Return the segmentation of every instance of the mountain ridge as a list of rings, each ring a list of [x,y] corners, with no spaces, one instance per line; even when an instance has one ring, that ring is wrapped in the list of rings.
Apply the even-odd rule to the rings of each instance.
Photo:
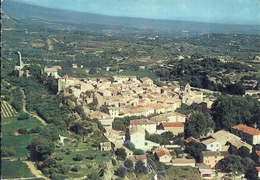
[[[121,27],[128,27],[142,29],[151,29],[159,31],[171,32],[175,32],[204,33],[237,33],[256,34],[260,34],[260,25],[244,25],[224,24],[197,22],[188,21],[168,20],[149,19],[141,18],[126,17],[108,16],[97,14],[86,13],[67,10],[53,9],[19,2],[11,1],[3,1],[2,6],[3,12],[12,17],[20,20],[27,19],[36,19],[48,21],[52,22],[69,23],[77,25],[88,25],[93,24],[106,26],[102,28],[107,30],[108,26],[112,30],[117,29]]]

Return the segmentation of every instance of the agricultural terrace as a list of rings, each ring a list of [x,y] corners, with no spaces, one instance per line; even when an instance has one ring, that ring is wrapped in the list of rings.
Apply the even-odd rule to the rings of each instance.
[[[1,107],[2,115],[1,113],[2,118],[5,117],[10,117],[17,116],[18,114],[16,111],[8,102],[4,101],[3,101],[1,105]]]

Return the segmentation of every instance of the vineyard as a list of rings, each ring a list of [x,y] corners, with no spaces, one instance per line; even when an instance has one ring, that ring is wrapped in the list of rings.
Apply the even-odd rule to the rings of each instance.
[[[16,111],[8,102],[4,101],[3,101],[1,105],[1,110],[2,112],[1,116],[4,117],[8,117],[17,116],[18,114]]]

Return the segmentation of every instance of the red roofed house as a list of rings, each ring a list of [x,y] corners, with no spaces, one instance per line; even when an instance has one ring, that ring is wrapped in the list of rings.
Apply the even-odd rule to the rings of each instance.
[[[170,162],[172,159],[172,157],[168,150],[164,149],[165,150],[156,151],[155,154],[156,158],[160,161],[159,162],[167,163],[165,162]]]
[[[72,64],[72,68],[77,68],[77,64]]]
[[[189,142],[194,141],[198,143],[201,143],[199,140],[191,136],[189,137],[184,141],[187,143],[191,143]]]
[[[234,126],[231,128],[231,133],[238,136],[243,140],[252,145],[259,144],[260,142],[260,130],[254,128],[241,124]]]
[[[183,133],[184,131],[184,124],[181,122],[163,122],[159,125],[159,129],[163,129],[163,130],[172,132],[174,135],[178,135],[179,133]]]

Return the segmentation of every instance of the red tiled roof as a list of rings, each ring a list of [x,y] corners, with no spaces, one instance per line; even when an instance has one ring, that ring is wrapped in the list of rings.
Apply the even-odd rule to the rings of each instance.
[[[238,124],[240,125],[233,126],[232,129],[237,129],[235,130],[241,131],[247,134],[254,135],[260,135],[260,131],[259,130],[242,124]]]
[[[167,151],[161,150],[163,151],[156,151],[156,154],[159,158],[165,155],[168,156],[172,157],[171,156],[171,154]]]
[[[167,127],[184,127],[184,124],[181,122],[163,122],[161,123],[164,128]]]
[[[185,140],[187,143],[188,143],[192,141],[194,141],[199,143],[201,142],[197,139],[191,136],[189,137]]]
[[[135,158],[137,161],[140,160],[146,160],[147,159],[146,155],[136,155]]]
[[[260,172],[260,167],[255,167],[258,172]]]

